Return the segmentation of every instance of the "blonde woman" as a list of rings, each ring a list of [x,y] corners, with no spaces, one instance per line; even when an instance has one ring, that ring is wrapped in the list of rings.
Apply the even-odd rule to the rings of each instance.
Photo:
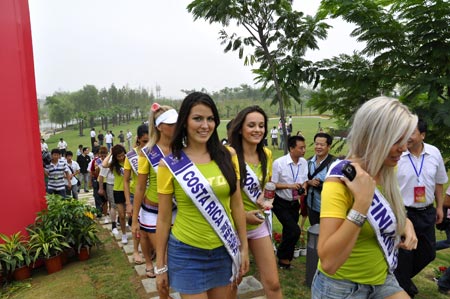
[[[395,99],[384,97],[378,97],[363,104],[356,112],[349,135],[349,152],[346,160],[334,162],[331,166],[323,186],[320,219],[320,231],[318,243],[319,264],[312,286],[312,298],[370,298],[410,298],[399,285],[393,273],[397,263],[398,247],[409,250],[417,247],[417,239],[412,224],[406,217],[395,172],[395,167],[406,147],[407,140],[417,125],[417,117],[410,112],[408,108]],[[344,175],[349,164],[356,170],[356,175],[352,181]]]
[[[152,259],[152,254],[155,247],[155,235],[158,212],[157,183],[157,172],[160,159],[171,153],[170,143],[174,130],[178,115],[175,109],[169,106],[164,106],[154,103],[151,107],[149,122],[149,140],[146,146],[142,150],[138,159],[138,173],[133,206],[132,229],[133,234],[140,234],[141,245],[145,260],[147,277],[151,278],[155,277]],[[171,214],[175,215],[176,210],[175,207]]]

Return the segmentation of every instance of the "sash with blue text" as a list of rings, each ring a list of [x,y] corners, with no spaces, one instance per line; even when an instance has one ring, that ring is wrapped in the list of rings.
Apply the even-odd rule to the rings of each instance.
[[[398,250],[397,246],[400,241],[400,236],[397,235],[397,222],[396,217],[387,201],[378,189],[379,188],[375,188],[374,196],[367,215],[367,219],[376,234],[377,240],[380,247],[388,264],[390,273],[393,273],[398,263]],[[329,171],[328,177],[343,177],[342,168],[351,161],[346,160],[333,163]]]
[[[162,158],[164,158],[164,155],[159,147],[155,144],[151,149],[147,147],[142,148],[142,151],[147,159],[154,169],[155,172],[157,172],[157,170],[159,163]]]
[[[179,160],[171,154],[164,158],[166,164],[182,188],[216,233],[224,245],[233,261],[232,274],[230,281],[236,280],[239,274],[240,262],[240,253],[239,249],[240,243],[239,239],[234,230],[231,222],[224,208],[212,189],[208,181],[194,164],[182,150]]]
[[[131,167],[137,176],[138,172],[138,156],[137,152],[133,149],[132,148],[126,155],[130,163]]]
[[[246,164],[246,178],[244,184],[243,190],[244,192],[251,201],[256,204],[256,202],[258,198],[261,194],[262,192],[262,188],[259,181],[258,177],[248,164]],[[272,214],[271,210],[268,210],[264,212],[267,217],[266,216],[266,221],[270,236],[272,236]]]

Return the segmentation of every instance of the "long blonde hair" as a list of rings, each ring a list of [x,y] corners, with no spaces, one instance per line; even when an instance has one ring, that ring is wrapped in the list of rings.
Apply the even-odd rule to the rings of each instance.
[[[167,111],[175,108],[166,105],[160,106],[159,104],[155,103],[151,106],[149,118],[149,140],[146,146],[150,148],[152,148],[159,140],[161,136],[161,134],[157,127],[155,123],[157,118],[162,114]]]
[[[407,107],[394,98],[382,96],[370,100],[365,103],[359,108],[354,117],[351,129],[348,137],[350,146],[348,157],[359,159],[363,168],[373,177],[378,175],[379,179],[379,184],[383,187],[383,192],[393,211],[397,219],[398,229],[399,234],[403,234],[406,218],[404,204],[400,192],[396,174],[394,167],[386,167],[383,164],[392,146],[397,143],[405,144],[412,133],[417,126],[417,116],[411,113]]]

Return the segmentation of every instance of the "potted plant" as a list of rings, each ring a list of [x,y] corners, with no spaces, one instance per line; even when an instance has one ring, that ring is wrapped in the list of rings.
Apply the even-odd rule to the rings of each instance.
[[[76,229],[75,228],[76,234],[76,248],[79,260],[85,260],[89,258],[90,252],[90,248],[97,245],[100,241],[97,235],[98,231],[97,224],[94,222],[90,223],[86,221],[82,224]]]
[[[20,231],[10,236],[5,235],[0,233],[0,237],[3,242],[0,246],[0,260],[3,268],[7,274],[13,274],[15,280],[21,280],[29,278],[31,276],[31,272],[29,266],[34,260],[30,252],[30,248],[28,243],[25,238]]]
[[[50,274],[61,270],[62,268],[61,255],[60,255],[63,250],[70,247],[66,241],[64,236],[47,227],[35,226],[35,227],[27,229],[30,235],[30,247],[34,254],[34,258],[43,257],[45,258],[45,263],[47,271]]]

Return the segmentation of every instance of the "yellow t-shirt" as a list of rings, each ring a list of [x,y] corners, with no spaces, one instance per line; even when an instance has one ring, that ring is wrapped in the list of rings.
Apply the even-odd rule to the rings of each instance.
[[[218,236],[191,200],[183,190],[168,168],[160,165],[158,168],[157,178],[158,186],[158,193],[165,194],[174,194],[177,201],[178,210],[172,230],[175,237],[182,242],[191,246],[204,249],[213,249],[224,245]],[[195,164],[204,177],[208,180],[215,194],[222,204],[233,226],[235,225],[231,216],[230,197],[230,191],[228,183],[215,161],[204,164]],[[236,154],[231,158],[237,175],[239,177],[238,167]]]
[[[348,280],[361,284],[380,285],[385,282],[388,271],[388,265],[385,259],[382,251],[376,239],[376,234],[367,220],[362,227],[354,247],[350,255],[346,261],[337,271],[334,275],[329,275],[324,272],[319,261],[318,268],[322,273],[335,279]],[[334,218],[345,219],[353,204],[353,198],[351,192],[344,184],[337,182],[324,182],[321,197],[321,208],[320,217],[325,218],[329,217]]]
[[[129,160],[128,157],[125,157],[124,168],[124,170],[129,170],[131,173],[130,179],[131,177],[130,184],[130,193],[133,194],[135,193],[135,189],[137,180],[137,176],[135,172],[132,168]],[[132,149],[135,150],[136,152],[136,149]]]
[[[157,192],[157,185],[156,180],[157,178],[156,173],[152,166],[150,164],[147,158],[142,154],[143,155],[139,155],[138,162],[138,174],[143,174],[148,175],[148,185],[145,192],[145,197],[155,203],[158,203]]]
[[[272,167],[273,161],[272,154],[271,150],[265,147],[264,150],[266,154],[267,160],[267,174],[265,180],[265,182],[261,182],[262,180],[262,167],[260,162],[257,166],[256,166],[249,164],[250,167],[256,175],[257,176],[260,183],[262,190],[264,187],[266,182],[267,183],[268,182],[272,175]],[[242,200],[243,198],[244,207],[245,211],[258,210],[259,206],[251,201],[243,190],[241,190]],[[246,224],[247,231],[252,230],[257,228],[260,224],[255,225],[251,224]]]
[[[123,176],[124,162],[120,163],[121,168],[120,173],[117,173],[115,168],[113,171],[114,177],[114,183],[113,190],[116,191],[124,191],[123,180]]]

